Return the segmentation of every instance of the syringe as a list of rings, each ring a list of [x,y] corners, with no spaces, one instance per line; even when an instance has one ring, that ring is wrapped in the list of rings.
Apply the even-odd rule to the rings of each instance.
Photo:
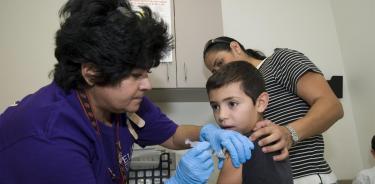
[[[214,149],[213,151],[213,155],[217,156],[219,159],[225,159],[225,153],[224,155],[225,149],[224,147],[224,149],[219,151],[220,152],[214,152]],[[199,141],[191,141],[190,139],[186,139],[185,142],[185,144],[189,144],[191,148],[192,147],[195,147],[197,143],[198,145]]]

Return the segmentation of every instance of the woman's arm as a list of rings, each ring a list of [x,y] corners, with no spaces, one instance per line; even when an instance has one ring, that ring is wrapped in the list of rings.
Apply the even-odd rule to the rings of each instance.
[[[63,184],[67,183],[74,184],[79,184],[83,183],[92,184],[103,182],[102,180],[98,181],[95,176],[93,164],[90,161],[88,152],[84,148],[84,146],[76,144],[76,142],[72,142],[73,138],[65,138],[57,137],[52,140],[44,135],[40,136],[36,135],[22,139],[13,144],[11,149],[2,150],[0,155],[3,160],[0,163],[0,169],[4,168],[2,164],[8,165],[10,167],[5,170],[5,175],[0,176],[0,180],[6,183],[48,183]],[[106,169],[102,171],[107,171]]]
[[[322,75],[314,72],[307,72],[301,76],[297,83],[297,95],[307,102],[311,106],[307,114],[302,118],[292,122],[288,125],[296,130],[300,140],[322,133],[330,127],[339,119],[343,117],[344,112],[341,104]],[[256,126],[255,131],[251,137],[253,141],[265,135],[269,135],[267,137],[260,140],[259,145],[264,147],[262,149],[265,153],[272,152],[279,150],[282,150],[282,154],[274,156],[274,160],[282,160],[288,157],[287,156],[286,149],[290,148],[292,144],[292,139],[289,131],[284,126],[280,126],[269,122],[259,122]],[[269,144],[276,141],[275,144],[269,146],[263,146]]]
[[[169,149],[179,150],[182,149],[187,149],[191,147],[185,143],[185,141],[188,137],[191,141],[198,141],[201,127],[200,126],[190,125],[180,125],[176,130],[175,134],[160,145]]]
[[[307,72],[300,78],[297,84],[297,95],[307,102],[311,107],[307,114],[302,118],[298,120],[291,123],[290,124],[296,131],[301,141],[302,140],[312,136],[323,133],[330,127],[338,120],[343,117],[344,113],[341,103],[337,98],[323,76],[319,74],[312,72]]]

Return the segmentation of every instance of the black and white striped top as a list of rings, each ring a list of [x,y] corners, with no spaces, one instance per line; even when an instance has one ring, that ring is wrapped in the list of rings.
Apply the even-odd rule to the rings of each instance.
[[[322,73],[305,55],[297,51],[289,49],[275,49],[275,52],[271,56],[266,59],[259,69],[263,75],[266,83],[266,89],[270,96],[270,101],[268,107],[264,113],[264,117],[279,125],[285,125],[303,117],[308,111],[310,107],[304,100],[297,96],[297,81],[305,72],[310,71]],[[323,136],[320,134],[304,140],[300,142],[289,150],[291,165],[294,179],[305,176],[315,174],[329,173],[332,171],[324,158],[324,145]]]

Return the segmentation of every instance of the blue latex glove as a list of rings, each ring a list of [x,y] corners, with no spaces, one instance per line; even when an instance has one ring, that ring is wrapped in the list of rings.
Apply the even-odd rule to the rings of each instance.
[[[207,142],[199,142],[195,147],[189,150],[186,154],[182,156],[177,167],[175,175],[165,182],[165,184],[200,184],[207,183],[209,177],[214,169],[214,165],[213,161],[211,157],[211,153],[210,144]]]
[[[224,148],[229,152],[232,162],[233,166],[237,168],[251,158],[251,150],[255,148],[253,144],[249,138],[235,131],[229,130],[225,130],[215,125],[211,124],[206,124],[208,125],[203,126],[200,132],[200,141],[206,141],[210,142],[211,146],[215,153],[219,153]],[[218,168],[220,169],[222,168],[224,159],[223,158],[219,158]]]

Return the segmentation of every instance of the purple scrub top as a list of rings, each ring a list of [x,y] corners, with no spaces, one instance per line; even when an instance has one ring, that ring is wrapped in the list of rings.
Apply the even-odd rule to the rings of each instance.
[[[108,170],[109,166],[118,176],[118,165],[115,156],[115,128],[100,124],[101,136],[97,136],[94,129],[84,113],[74,90],[65,92],[53,82],[21,100],[18,105],[7,108],[0,116],[0,184],[17,183],[59,183],[63,184],[99,183],[117,183],[111,179]],[[136,141],[129,132],[126,123],[122,123],[120,130],[120,135],[123,157],[128,172],[133,144],[136,143],[142,146],[161,144],[173,135],[178,126],[164,114],[145,96],[137,113],[146,123],[143,128],[134,127],[140,137]],[[126,121],[126,115],[122,114],[122,122]]]

